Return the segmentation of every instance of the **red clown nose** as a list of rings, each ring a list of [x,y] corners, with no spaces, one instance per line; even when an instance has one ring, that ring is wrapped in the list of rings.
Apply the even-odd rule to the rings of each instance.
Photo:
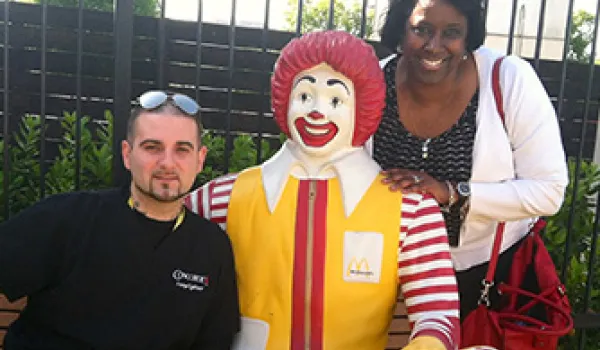
[[[315,120],[324,119],[324,115],[317,111],[313,111],[308,114],[308,115],[311,119]]]

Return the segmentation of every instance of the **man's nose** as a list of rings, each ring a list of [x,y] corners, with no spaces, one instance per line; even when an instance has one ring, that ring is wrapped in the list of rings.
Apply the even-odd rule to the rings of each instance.
[[[324,115],[317,111],[311,111],[308,115],[310,118],[315,120],[324,119]]]
[[[165,151],[160,159],[160,160],[159,164],[164,168],[169,169],[174,167],[175,165],[175,156],[174,152],[166,151]]]

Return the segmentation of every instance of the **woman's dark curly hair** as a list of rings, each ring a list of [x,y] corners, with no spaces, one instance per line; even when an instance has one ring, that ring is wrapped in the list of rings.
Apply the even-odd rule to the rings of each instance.
[[[406,23],[416,5],[418,0],[392,0],[389,8],[387,12],[385,22],[380,32],[381,39],[381,43],[391,51],[396,52],[398,47],[403,43],[406,32]],[[471,53],[482,45],[484,41],[486,33],[485,16],[485,0],[443,0],[455,8],[467,18],[467,27],[466,50]]]

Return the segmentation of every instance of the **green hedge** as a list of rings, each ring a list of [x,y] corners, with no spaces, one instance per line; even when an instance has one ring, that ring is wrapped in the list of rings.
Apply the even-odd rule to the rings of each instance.
[[[11,216],[40,199],[40,189],[42,184],[40,162],[40,152],[42,136],[42,122],[40,116],[26,115],[21,121],[18,131],[13,134],[13,146],[10,150],[9,199]],[[110,111],[105,111],[104,121],[91,120],[90,116],[83,116],[80,120],[81,139],[80,144],[80,189],[98,189],[111,187],[111,180],[113,127],[113,117]],[[58,140],[58,155],[45,163],[46,169],[44,176],[45,196],[73,190],[76,188],[76,114],[65,112],[60,121],[62,139]],[[197,184],[201,184],[225,173],[219,166],[224,164],[225,138],[209,131],[203,135],[203,142],[209,149],[203,172],[198,176]],[[256,164],[258,150],[255,140],[249,135],[235,135],[229,159],[229,172],[237,172]],[[265,138],[261,142],[262,160],[270,157],[276,150],[283,139],[274,142],[277,147],[273,147]],[[4,176],[0,165],[0,220],[4,219],[5,211]],[[4,140],[0,140],[0,164],[3,164],[4,150]]]
[[[591,254],[597,195],[600,187],[600,167],[596,164],[584,161],[581,163],[577,193],[573,197],[573,190],[576,162],[570,159],[568,164],[570,182],[567,189],[564,202],[558,213],[552,217],[548,218],[548,223],[543,236],[547,247],[559,271],[565,264],[564,257],[569,216],[571,211],[571,206],[574,205],[571,244],[567,278],[565,282],[570,301],[573,307],[574,312],[581,313],[586,311],[590,313],[600,313],[600,245],[597,245],[595,252]],[[584,349],[595,350],[599,348],[600,340],[600,329],[586,331]],[[562,349],[568,350],[577,348],[580,333],[578,332],[563,339]],[[589,305],[585,309],[585,293],[588,279],[591,279],[592,286]],[[594,263],[590,270],[590,258],[595,255]]]
[[[42,185],[40,155],[42,128],[41,118],[37,116],[26,115],[21,121],[18,132],[13,133],[13,147],[10,148],[9,201],[11,215],[29,206],[40,199],[40,189]],[[109,112],[105,112],[105,123],[91,122],[89,117],[85,116],[80,119],[81,130],[80,155],[81,165],[80,188],[104,188],[110,186],[111,176],[112,146],[112,116]],[[46,171],[43,182],[45,189],[45,196],[68,191],[75,189],[75,160],[76,118],[75,113],[69,113],[65,112],[60,122],[62,139],[58,141],[58,155],[50,162],[44,164]],[[3,219],[5,213],[4,170],[0,169],[0,218]],[[4,162],[4,139],[0,143],[0,160]],[[47,140],[45,146],[49,146]]]

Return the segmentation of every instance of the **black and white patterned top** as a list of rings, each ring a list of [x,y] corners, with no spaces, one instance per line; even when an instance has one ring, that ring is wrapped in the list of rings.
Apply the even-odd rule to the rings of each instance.
[[[439,180],[450,180],[454,182],[468,181],[471,176],[473,147],[476,129],[475,116],[477,111],[478,91],[476,92],[457,123],[437,137],[427,139],[423,139],[413,135],[407,131],[400,121],[397,100],[395,78],[398,56],[389,61],[384,68],[385,81],[387,86],[386,103],[381,124],[374,136],[374,158],[383,169],[398,168],[417,170],[425,172]],[[453,205],[448,213],[443,213],[447,228],[450,245],[458,246],[461,223],[460,205]]]

